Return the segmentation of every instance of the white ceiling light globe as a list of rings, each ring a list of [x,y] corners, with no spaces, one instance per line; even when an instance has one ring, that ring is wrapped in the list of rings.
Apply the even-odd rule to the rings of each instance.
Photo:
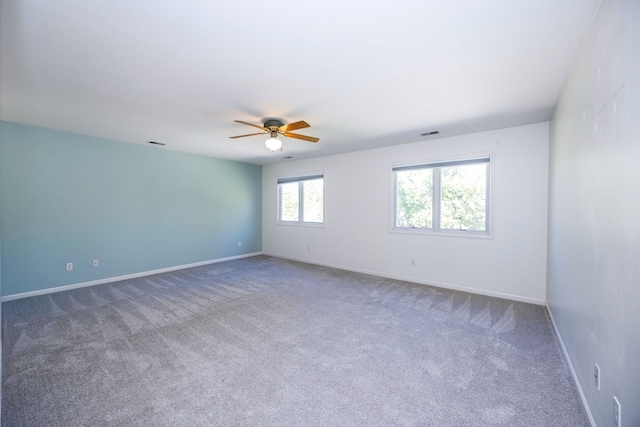
[[[282,146],[282,142],[276,137],[272,137],[265,141],[265,143],[267,148],[268,148],[273,152],[278,151],[276,150],[281,150]]]

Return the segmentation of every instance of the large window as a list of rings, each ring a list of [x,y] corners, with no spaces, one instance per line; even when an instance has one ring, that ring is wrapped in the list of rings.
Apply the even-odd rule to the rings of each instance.
[[[394,187],[394,228],[400,230],[410,230],[439,232],[489,234],[489,189],[490,157],[425,164],[393,167]]]
[[[324,211],[323,202],[324,197],[323,182],[323,174],[298,177],[284,178],[278,178],[278,221],[282,223],[311,225],[323,223],[323,215]]]

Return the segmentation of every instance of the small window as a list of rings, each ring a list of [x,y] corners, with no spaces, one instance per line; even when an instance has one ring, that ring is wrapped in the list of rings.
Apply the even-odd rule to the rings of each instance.
[[[282,223],[312,225],[323,224],[323,215],[324,211],[323,202],[324,197],[323,182],[323,175],[310,175],[310,176],[283,178],[278,179],[278,222]]]
[[[489,234],[489,189],[490,157],[483,158],[393,167],[394,185],[394,228],[398,230],[409,230],[437,232],[455,232]]]

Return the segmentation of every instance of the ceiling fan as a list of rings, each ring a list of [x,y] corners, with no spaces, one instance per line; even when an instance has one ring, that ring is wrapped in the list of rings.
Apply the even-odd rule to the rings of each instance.
[[[310,125],[304,121],[299,121],[286,125],[281,121],[277,119],[267,119],[262,126],[239,120],[234,120],[234,122],[258,128],[263,132],[235,136],[229,137],[232,139],[265,134],[270,135],[270,138],[266,140],[265,145],[273,152],[278,150],[282,150],[282,143],[278,137],[279,134],[287,137],[299,139],[315,143],[319,141],[319,138],[298,134],[289,131],[310,127]]]

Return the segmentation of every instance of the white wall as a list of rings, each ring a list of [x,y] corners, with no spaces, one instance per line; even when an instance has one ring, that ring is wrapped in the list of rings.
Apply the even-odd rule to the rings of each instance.
[[[548,304],[573,367],[582,393],[593,419],[598,426],[613,426],[613,395],[617,396],[622,405],[622,426],[640,426],[640,0],[603,0],[564,89],[552,121],[550,141],[550,183]],[[597,390],[593,380],[594,362],[601,367],[601,390]]]
[[[263,166],[263,251],[268,254],[379,275],[543,304],[545,299],[548,165],[548,122],[524,126],[306,160],[294,161]],[[487,239],[390,233],[391,166],[463,157],[489,152],[493,155],[493,239]],[[278,177],[323,172],[325,189],[325,228],[276,225],[277,198],[276,181]],[[410,264],[411,258],[416,260],[415,267]]]

